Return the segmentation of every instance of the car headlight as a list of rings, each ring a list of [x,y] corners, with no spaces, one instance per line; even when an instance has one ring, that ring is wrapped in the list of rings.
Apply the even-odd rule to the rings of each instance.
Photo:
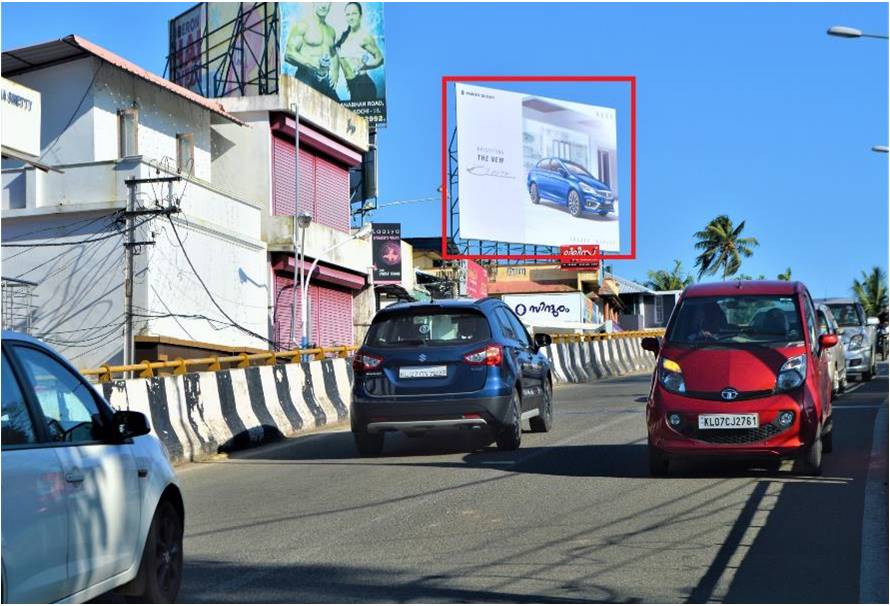
[[[788,359],[780,368],[776,383],[776,392],[793,390],[802,385],[806,378],[807,359],[805,354]]]
[[[848,348],[854,350],[863,348],[865,346],[864,339],[865,336],[860,333],[851,337],[848,343]]]
[[[591,186],[585,183],[581,182],[580,184],[580,188],[586,193],[593,194],[597,193],[597,190]]]
[[[686,390],[685,384],[681,368],[679,364],[669,359],[663,358],[661,363],[661,367],[659,373],[659,379],[663,387],[669,391],[683,394]]]

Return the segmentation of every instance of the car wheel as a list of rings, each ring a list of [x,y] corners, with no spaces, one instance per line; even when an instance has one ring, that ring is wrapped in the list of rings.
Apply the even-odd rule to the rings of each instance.
[[[579,217],[581,214],[581,206],[580,197],[577,191],[571,190],[568,195],[567,203],[570,214],[574,217]]]
[[[822,439],[817,432],[817,437],[802,453],[799,460],[801,470],[805,475],[818,476],[822,474],[822,462],[823,444]]]
[[[496,439],[498,449],[507,451],[519,449],[521,442],[521,426],[520,403],[520,397],[518,391],[514,390],[510,405],[509,416],[507,422],[499,429]]]
[[[552,394],[552,387],[549,381],[545,381],[541,406],[539,415],[530,419],[529,423],[532,431],[545,433],[550,431],[552,424],[553,411]]]
[[[650,475],[654,477],[665,477],[669,475],[670,467],[670,457],[665,453],[654,447],[650,444],[648,447],[649,471]]]
[[[531,202],[534,204],[539,204],[540,198],[537,183],[532,183],[530,187],[530,192]]]
[[[134,601],[140,603],[173,603],[178,595],[182,577],[183,559],[182,541],[183,537],[183,521],[178,511],[170,501],[166,499],[160,502],[153,517],[143,553],[139,571],[134,585],[141,588],[139,595],[134,596]]]
[[[378,456],[382,453],[384,442],[384,433],[371,433],[354,431],[353,436],[359,455],[367,457],[374,456]]]

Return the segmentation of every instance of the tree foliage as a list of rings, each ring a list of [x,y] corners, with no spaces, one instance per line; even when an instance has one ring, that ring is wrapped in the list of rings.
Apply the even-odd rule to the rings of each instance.
[[[694,282],[693,275],[683,273],[681,260],[675,259],[672,270],[662,270],[648,271],[648,280],[645,285],[656,291],[681,290]]]
[[[865,312],[869,316],[877,316],[880,312],[888,307],[888,292],[885,272],[879,266],[874,266],[869,273],[861,271],[861,280],[854,279],[852,286],[852,290],[859,300]]]
[[[699,279],[705,275],[713,275],[722,271],[723,280],[739,272],[743,258],[749,258],[753,253],[753,248],[760,245],[755,237],[740,237],[746,224],[743,220],[736,227],[727,215],[720,215],[708,223],[704,230],[698,231],[693,235],[696,239],[695,248],[701,251],[696,260]]]

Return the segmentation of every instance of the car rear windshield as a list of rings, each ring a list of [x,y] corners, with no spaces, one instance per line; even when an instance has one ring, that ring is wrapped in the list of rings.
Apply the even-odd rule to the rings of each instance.
[[[863,322],[857,306],[853,303],[844,303],[842,304],[830,304],[828,305],[839,326],[845,327],[860,326]]]
[[[721,297],[692,297],[683,300],[667,336],[667,342],[681,345],[750,344],[803,341],[803,333],[795,297],[782,296],[741,295]]]
[[[366,344],[371,347],[436,346],[467,344],[488,340],[491,334],[487,319],[480,313],[466,310],[454,311],[444,310],[440,311],[407,311],[403,313],[387,314],[373,322],[368,333]]]

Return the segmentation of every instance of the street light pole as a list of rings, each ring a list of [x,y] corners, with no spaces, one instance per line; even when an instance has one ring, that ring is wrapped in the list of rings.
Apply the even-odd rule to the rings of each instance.
[[[308,290],[311,277],[316,268],[321,257],[326,255],[337,248],[355,239],[365,239],[371,235],[372,229],[372,224],[366,224],[348,238],[337,243],[323,251],[314,259],[309,269],[305,274],[301,292],[301,348],[306,348],[308,345],[308,307],[307,303],[308,295]]]
[[[862,37],[880,39],[888,39],[887,35],[863,33],[861,30],[846,26],[832,26],[827,30],[827,34],[833,36],[847,38],[858,38]]]

